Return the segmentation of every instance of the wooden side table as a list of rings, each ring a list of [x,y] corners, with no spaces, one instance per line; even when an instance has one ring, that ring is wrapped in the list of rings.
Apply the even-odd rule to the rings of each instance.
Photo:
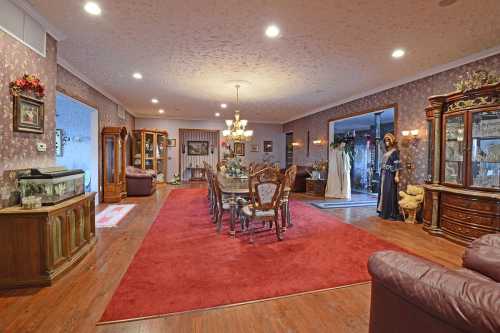
[[[307,178],[306,181],[306,193],[311,195],[320,196],[324,196],[325,194],[326,187],[327,183],[327,179],[315,179]]]

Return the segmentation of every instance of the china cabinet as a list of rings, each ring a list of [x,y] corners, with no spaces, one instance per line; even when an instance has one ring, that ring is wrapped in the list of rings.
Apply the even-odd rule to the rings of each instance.
[[[133,138],[134,142],[132,146],[132,158],[133,166],[146,170],[155,170],[157,175],[156,178],[157,182],[162,183],[166,181],[167,167],[167,158],[168,136],[167,131],[162,131],[154,129],[141,129],[133,132]]]
[[[426,112],[429,134],[429,155],[427,183],[425,187],[424,204],[424,229],[433,234],[442,236],[460,243],[465,244],[485,234],[500,232],[500,83],[486,84],[471,89],[458,91],[450,94],[430,97]]]
[[[105,127],[102,131],[102,154],[103,166],[102,170],[103,176],[103,201],[109,203],[118,202],[126,196],[126,183],[125,179],[126,157],[126,149],[127,129],[124,127]]]

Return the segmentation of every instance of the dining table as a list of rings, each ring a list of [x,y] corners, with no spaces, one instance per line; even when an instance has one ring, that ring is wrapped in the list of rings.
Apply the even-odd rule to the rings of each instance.
[[[226,173],[222,172],[217,172],[217,178],[222,193],[226,195],[230,209],[230,230],[229,232],[231,236],[235,236],[236,232],[235,230],[235,226],[238,208],[244,201],[240,199],[248,200],[250,191],[249,186],[249,178],[247,175],[235,176],[231,176]],[[288,187],[285,187],[284,191],[288,191],[292,190]]]

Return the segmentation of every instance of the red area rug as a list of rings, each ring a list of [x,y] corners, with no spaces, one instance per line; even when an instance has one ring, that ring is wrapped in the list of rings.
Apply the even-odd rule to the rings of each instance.
[[[256,233],[254,244],[249,244],[247,235],[239,235],[235,238],[230,238],[225,230],[217,234],[208,214],[206,189],[180,189],[172,191],[127,270],[105,311],[100,323],[161,315],[263,299],[369,281],[370,277],[367,271],[367,259],[374,251],[400,248],[379,239],[364,231],[344,223],[332,216],[301,202],[291,202],[291,209],[294,226],[285,233],[285,240],[278,243],[274,231]]]

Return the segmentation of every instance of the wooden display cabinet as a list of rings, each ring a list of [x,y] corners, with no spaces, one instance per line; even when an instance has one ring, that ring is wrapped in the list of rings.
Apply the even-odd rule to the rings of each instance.
[[[429,98],[430,106],[426,108],[429,134],[429,156],[427,184],[425,186],[423,221],[425,230],[432,234],[442,236],[462,244],[466,244],[484,234],[500,232],[500,83],[495,84],[487,84],[465,91],[458,91],[447,95],[433,96]]]
[[[146,170],[152,170],[156,171],[157,177],[156,179],[158,183],[162,183],[166,182],[167,172],[167,160],[168,156],[167,152],[168,142],[168,132],[155,129],[141,129],[133,131],[133,138],[134,142],[132,146],[132,163],[134,167],[140,168]]]
[[[24,209],[18,206],[0,210],[0,259],[0,288],[8,288],[45,285],[50,285],[57,278],[72,267],[90,251],[96,242],[95,223],[95,193],[88,193],[52,206],[46,206],[36,209]]]
[[[126,149],[127,129],[124,127],[105,127],[102,131],[102,155],[103,165],[102,169],[103,175],[103,201],[107,203],[112,203],[117,202],[126,197],[126,182],[125,178],[126,166]]]

